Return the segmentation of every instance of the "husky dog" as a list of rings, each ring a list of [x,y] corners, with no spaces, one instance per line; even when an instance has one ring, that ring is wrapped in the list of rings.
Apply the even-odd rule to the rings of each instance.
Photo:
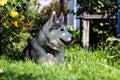
[[[67,25],[65,25],[64,21],[64,17],[62,12],[60,16],[58,19],[56,13],[57,12],[53,11],[51,18],[46,22],[42,28],[37,34],[36,36],[28,45],[23,51],[23,56],[25,56],[29,58],[31,58],[38,62],[43,63],[54,64],[59,62],[63,62],[64,60],[64,46],[68,46],[73,40],[73,37],[71,33],[69,33]]]

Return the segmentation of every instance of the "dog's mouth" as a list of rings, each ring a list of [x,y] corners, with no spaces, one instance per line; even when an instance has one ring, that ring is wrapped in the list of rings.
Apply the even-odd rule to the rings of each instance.
[[[70,46],[68,45],[72,42],[70,41],[64,41],[64,40],[60,38],[60,39],[66,46]]]

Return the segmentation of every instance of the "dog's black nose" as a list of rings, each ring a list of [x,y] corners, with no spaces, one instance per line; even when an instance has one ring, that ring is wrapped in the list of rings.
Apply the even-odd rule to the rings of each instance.
[[[71,38],[71,41],[75,40],[74,39],[73,35]]]

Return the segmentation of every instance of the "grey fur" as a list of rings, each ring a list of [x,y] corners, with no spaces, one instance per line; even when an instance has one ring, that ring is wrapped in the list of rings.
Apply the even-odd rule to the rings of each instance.
[[[72,34],[68,32],[67,27],[63,22],[64,22],[64,17],[62,12],[59,18],[58,19],[55,11],[54,11],[51,17],[45,24],[41,30],[40,30],[36,36],[24,50],[23,52],[26,57],[34,59],[38,62],[42,63],[43,64],[53,64],[61,62],[65,61],[64,60],[64,46],[67,46],[72,42],[73,38]],[[49,52],[46,51],[44,47],[44,46],[47,47],[49,47],[49,49],[53,49],[52,50],[57,52],[57,56],[55,56]]]

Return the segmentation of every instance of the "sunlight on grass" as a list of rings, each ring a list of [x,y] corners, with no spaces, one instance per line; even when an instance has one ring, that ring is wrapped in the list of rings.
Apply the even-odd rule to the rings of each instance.
[[[1,58],[0,61],[0,68],[4,70],[4,72],[0,74],[0,80],[79,80],[77,79],[82,80],[119,80],[120,78],[120,71],[119,67],[113,66],[111,66],[107,63],[106,56],[103,51],[99,51],[91,52],[92,51],[85,52],[85,51],[81,49],[80,50],[78,46],[77,47],[67,48],[65,50],[65,62],[63,63],[52,66],[43,66],[34,62],[29,60],[23,61],[17,61],[4,58]]]

